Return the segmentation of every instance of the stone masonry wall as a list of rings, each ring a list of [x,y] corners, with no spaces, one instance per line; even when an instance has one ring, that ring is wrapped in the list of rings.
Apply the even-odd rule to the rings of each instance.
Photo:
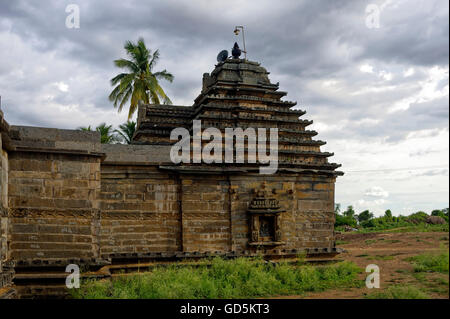
[[[100,153],[76,153],[84,150],[44,149],[18,149],[2,153],[1,170],[2,207],[8,207],[9,214],[2,210],[1,236],[2,240],[1,253],[3,260],[8,256],[13,260],[45,259],[106,258],[123,253],[170,252],[205,252],[254,251],[259,248],[249,246],[249,219],[247,208],[264,181],[271,195],[279,201],[285,212],[281,213],[281,245],[267,248],[274,249],[332,248],[334,244],[333,228],[334,220],[334,177],[308,173],[278,173],[274,175],[262,175],[255,173],[226,174],[219,172],[215,174],[180,172],[164,165],[171,165],[167,158],[167,148],[142,145],[106,145],[99,148],[94,143],[91,149]],[[30,140],[24,138],[17,145],[32,146]],[[28,139],[35,135],[27,128]],[[62,139],[56,135],[61,133],[52,131],[55,139]],[[52,146],[46,141],[44,146]],[[70,142],[68,149],[75,144]]]
[[[286,243],[275,249],[333,248],[334,202],[334,178],[327,177],[288,175],[263,176],[258,174],[236,175],[195,175],[183,174],[179,176],[162,172],[155,167],[143,166],[109,165],[102,164],[101,185],[101,234],[100,243],[102,255],[106,257],[111,254],[167,251],[202,252],[219,252],[254,250],[248,246],[249,228],[248,204],[254,197],[254,190],[260,188],[263,182],[273,195],[280,203],[285,211],[282,215],[281,221],[282,241]]]
[[[124,253],[141,253],[152,252],[181,251],[181,224],[178,198],[179,186],[175,177],[158,171],[154,166],[128,166],[103,164],[101,178],[101,233],[100,238],[101,254],[106,257],[111,254]]]
[[[219,252],[254,250],[248,247],[249,229],[248,205],[254,196],[254,190],[260,188],[263,182],[284,209],[281,219],[282,241],[286,243],[276,249],[333,248],[334,200],[334,178],[292,174],[267,176],[257,174],[225,175],[188,175],[165,172],[152,165],[128,165],[100,164],[100,159],[96,157],[38,153],[12,152],[9,157],[9,205],[11,210],[10,229],[10,254],[13,259],[42,258],[79,258],[108,257],[115,254],[175,251],[196,252]]]
[[[7,258],[8,252],[7,248],[8,230],[8,210],[7,212],[8,203],[7,199],[8,195],[8,156],[7,152],[2,149],[2,138],[0,134],[0,197],[0,260],[0,274],[2,273],[3,265]]]
[[[280,203],[285,212],[281,213],[281,226],[282,236],[281,240],[286,244],[276,247],[276,249],[326,248],[333,248],[334,212],[334,179],[327,177],[284,175],[278,175],[266,177],[257,174],[246,176],[235,176],[231,177],[232,217],[232,224],[231,228],[232,236],[232,251],[243,251],[248,249],[249,227],[247,210],[248,204],[254,196],[253,190],[259,188],[264,181],[266,181],[266,187]]]
[[[214,175],[196,175],[192,176],[182,176],[181,203],[182,207],[183,241],[183,251],[190,252],[198,251],[203,252],[213,252],[218,251],[225,252],[231,250],[231,225],[229,195],[229,182],[226,176]]]
[[[308,248],[334,248],[334,225],[335,221],[334,204],[335,177],[314,176],[310,176],[298,176],[294,188],[295,199],[297,207],[296,210],[294,235],[290,242],[293,247]]]
[[[35,258],[40,259],[79,258],[93,258],[98,257],[99,249],[98,241],[99,223],[99,212],[97,199],[100,188],[100,158],[94,156],[30,152],[9,152],[9,198],[10,218],[9,222],[10,232],[10,254],[12,258],[18,260]]]

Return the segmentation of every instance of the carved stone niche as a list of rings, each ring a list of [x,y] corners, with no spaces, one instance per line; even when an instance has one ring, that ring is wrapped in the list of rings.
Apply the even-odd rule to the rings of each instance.
[[[255,189],[256,196],[255,197],[250,204],[247,212],[249,216],[250,226],[250,236],[249,245],[254,246],[272,246],[285,244],[281,240],[282,236],[281,227],[281,213],[286,212],[279,206],[279,201],[274,198],[269,196],[269,193],[266,189],[265,183],[263,183],[260,189]]]

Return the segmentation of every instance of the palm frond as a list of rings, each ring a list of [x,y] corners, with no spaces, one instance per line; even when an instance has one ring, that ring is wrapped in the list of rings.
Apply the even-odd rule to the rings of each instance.
[[[102,123],[96,127],[96,131],[100,133],[101,137],[101,143],[105,144],[109,144],[117,141],[117,139],[112,130],[112,125],[106,125],[106,123]]]
[[[158,61],[160,56],[159,50],[158,49],[153,53],[152,58],[149,63],[149,71],[151,71]]]
[[[126,123],[119,125],[119,129],[114,131],[122,137],[127,144],[131,144],[132,140],[132,138],[136,130],[136,122],[132,121],[127,121]]]
[[[135,74],[128,74],[127,76],[123,77],[120,83],[120,91],[122,92],[128,89],[129,86],[131,86],[133,81],[135,77]]]
[[[123,59],[117,59],[119,60],[114,60],[114,63],[117,67],[122,68],[127,68],[129,71],[134,72],[138,72],[139,70],[139,66],[134,62],[129,60]]]
[[[170,99],[165,93],[164,91],[159,84],[155,87],[156,94],[163,99],[163,104],[167,104],[168,105],[172,104],[172,103]]]
[[[162,71],[160,71],[153,74],[157,79],[162,79],[166,80],[170,82],[173,82],[174,76],[170,73],[165,70],[165,69]]]
[[[80,126],[82,127],[78,127],[78,130],[85,131],[93,131],[90,125],[88,127],[84,127]]]
[[[113,86],[120,82],[120,80],[129,74],[130,73],[121,73],[119,74],[110,80],[111,85],[113,85]]]
[[[118,108],[118,112],[121,112],[122,109],[124,104],[128,101],[132,93],[132,87],[130,86],[128,90],[122,95],[120,104]]]
[[[115,102],[116,101],[118,96],[120,93],[120,85],[117,85],[113,90],[108,97],[108,98],[111,102]],[[114,103],[114,107],[116,107],[116,103]]]

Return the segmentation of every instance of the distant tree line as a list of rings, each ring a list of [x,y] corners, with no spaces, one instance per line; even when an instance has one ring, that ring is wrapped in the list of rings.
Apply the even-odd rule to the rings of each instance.
[[[77,129],[84,131],[96,131],[100,133],[101,137],[101,144],[131,144],[132,138],[136,130],[136,122],[132,121],[128,121],[118,126],[118,129],[113,129],[113,125],[107,125],[106,123],[102,123],[93,129],[90,125],[86,127],[80,127]]]
[[[449,208],[439,209],[433,210],[430,215],[426,214],[425,212],[421,211],[405,216],[393,216],[391,209],[386,210],[383,216],[378,217],[374,217],[374,214],[368,210],[365,210],[358,214],[357,215],[352,205],[348,206],[346,210],[341,212],[341,208],[340,204],[335,204],[335,214],[336,218],[335,223],[336,228],[347,226],[354,228],[389,228],[405,226],[415,224],[426,223],[429,216],[436,216],[442,218],[447,224],[449,219]]]

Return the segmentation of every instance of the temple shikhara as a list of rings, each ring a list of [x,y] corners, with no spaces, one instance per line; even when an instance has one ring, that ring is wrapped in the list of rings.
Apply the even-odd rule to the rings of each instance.
[[[297,103],[281,100],[287,93],[279,90],[279,84],[270,83],[267,70],[258,63],[238,58],[228,58],[217,64],[213,72],[204,74],[201,91],[192,106],[158,105],[139,104],[137,128],[131,145],[101,144],[98,132],[8,125],[0,112],[1,147],[0,266],[0,296],[15,294],[26,297],[42,291],[52,295],[53,282],[64,281],[66,265],[75,264],[107,277],[114,269],[131,269],[133,265],[162,260],[166,261],[215,256],[229,257],[263,255],[267,258],[293,257],[304,252],[310,258],[336,255],[340,251],[335,247],[334,228],[334,189],[336,177],[343,174],[337,170],[340,165],[328,161],[333,154],[319,150],[326,142],[314,139],[318,133],[307,128],[313,121],[303,118],[306,111],[293,108]],[[218,128],[222,133],[227,128],[278,128],[278,166],[275,174],[260,174],[261,163],[172,163],[169,150],[177,141],[170,138],[172,129],[181,127],[193,133],[193,120],[200,120],[203,130],[209,127]]]

